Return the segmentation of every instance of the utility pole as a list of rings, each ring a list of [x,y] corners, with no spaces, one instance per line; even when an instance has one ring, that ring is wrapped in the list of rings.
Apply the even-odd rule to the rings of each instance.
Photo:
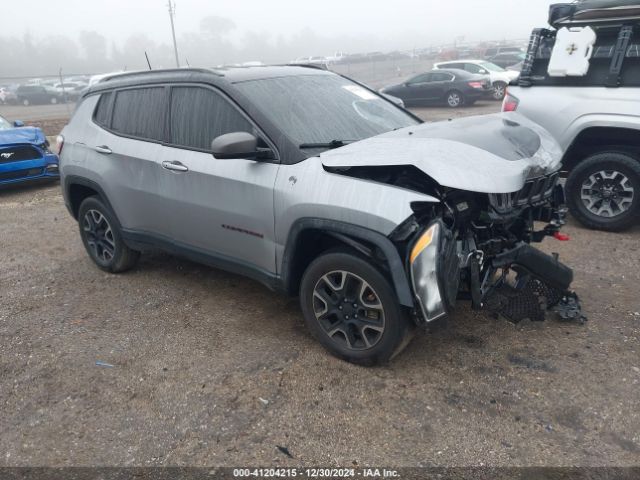
[[[174,49],[176,63],[176,67],[180,68],[178,53],[174,23],[175,5],[175,1],[168,0],[168,8],[170,19],[172,34]]]

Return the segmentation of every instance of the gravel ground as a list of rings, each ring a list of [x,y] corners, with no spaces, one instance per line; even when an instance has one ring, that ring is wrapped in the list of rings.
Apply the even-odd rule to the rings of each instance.
[[[621,234],[594,233],[571,223],[566,230],[572,242],[545,241],[544,250],[558,252],[576,272],[575,288],[582,297],[589,320],[585,326],[552,320],[514,325],[460,305],[444,329],[418,335],[404,353],[388,366],[370,369],[349,365],[328,355],[307,333],[296,301],[273,293],[253,281],[163,254],[145,255],[136,269],[124,275],[108,275],[94,267],[84,251],[74,222],[66,212],[57,184],[0,191],[0,466],[187,465],[457,466],[478,465],[630,466],[640,464],[640,300],[640,228]],[[453,113],[483,113],[497,108],[489,103],[467,110],[421,109],[418,113],[431,119],[448,117]],[[287,447],[293,460],[276,447]],[[98,360],[113,367],[95,365]]]

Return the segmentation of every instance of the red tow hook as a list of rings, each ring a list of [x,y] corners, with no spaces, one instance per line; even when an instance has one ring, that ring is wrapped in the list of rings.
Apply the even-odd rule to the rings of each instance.
[[[570,240],[570,236],[562,233],[558,231],[553,234],[553,236],[554,238],[559,241],[568,241]]]

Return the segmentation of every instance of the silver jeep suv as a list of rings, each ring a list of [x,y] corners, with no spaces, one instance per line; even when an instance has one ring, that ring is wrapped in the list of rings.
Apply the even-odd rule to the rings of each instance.
[[[89,256],[101,269],[115,273],[132,268],[142,250],[157,248],[251,277],[278,291],[299,297],[305,320],[313,335],[336,356],[362,364],[384,363],[403,348],[413,329],[446,317],[458,298],[468,298],[477,309],[485,306],[515,321],[525,317],[541,321],[549,308],[568,318],[580,318],[578,297],[569,290],[573,271],[529,245],[550,235],[562,238],[558,231],[563,222],[562,189],[556,185],[561,152],[549,133],[517,114],[503,114],[427,125],[389,99],[347,78],[313,67],[283,66],[220,69],[187,69],[133,73],[105,79],[85,92],[70,123],[63,130],[60,141],[62,186],[67,207],[79,224],[80,234]],[[536,232],[533,220],[546,220],[547,226]]]

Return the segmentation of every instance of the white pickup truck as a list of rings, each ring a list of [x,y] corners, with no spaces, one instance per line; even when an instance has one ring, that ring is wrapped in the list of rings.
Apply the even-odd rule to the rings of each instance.
[[[640,221],[640,2],[596,0],[584,0],[577,3],[551,6],[550,22],[555,29],[534,29],[520,81],[509,86],[503,105],[503,111],[517,111],[547,129],[559,142],[564,151],[563,165],[567,175],[565,190],[567,203],[574,217],[587,227],[611,231],[619,231],[630,227]],[[597,33],[597,40],[592,49],[588,73],[583,76],[550,76],[547,71],[558,29],[563,27],[573,30],[590,27]],[[578,48],[572,44],[567,47],[569,51]]]

